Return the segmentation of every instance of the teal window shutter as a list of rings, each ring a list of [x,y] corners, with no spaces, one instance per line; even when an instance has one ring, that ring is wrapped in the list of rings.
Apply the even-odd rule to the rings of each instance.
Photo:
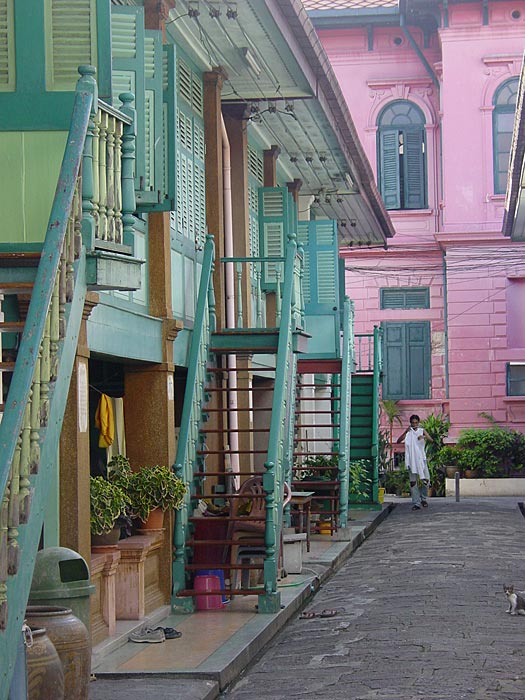
[[[164,187],[164,150],[165,146],[163,136],[163,64],[162,37],[160,32],[156,30],[145,30],[144,39],[144,168],[140,189],[137,193],[137,205],[152,205],[159,210],[165,206],[155,206],[168,204]]]
[[[13,0],[0,0],[0,91],[15,91],[15,72],[14,31]]]
[[[112,36],[112,104],[120,108],[119,94],[128,91],[135,95],[135,104],[137,124],[137,132],[135,158],[135,190],[141,191],[145,170],[145,73],[144,58],[145,52],[144,7],[112,6],[111,22]]]
[[[403,161],[404,169],[404,200],[406,209],[420,209],[425,207],[425,185],[423,132],[420,130],[413,131],[408,129],[404,134],[404,157]]]
[[[305,301],[305,313],[325,313],[333,314],[339,310],[339,287],[338,274],[339,270],[338,257],[337,222],[332,220],[298,221],[298,243],[304,250],[303,271],[303,290]]]
[[[428,287],[398,288],[382,288],[380,291],[380,309],[405,309],[430,308],[430,291]]]
[[[162,151],[162,191],[169,202],[170,211],[175,210],[176,190],[176,128],[177,106],[176,83],[176,53],[175,46],[167,43],[163,48],[163,69],[162,73],[163,83],[163,98],[162,121],[164,147]]]
[[[78,65],[97,65],[97,27],[96,4],[95,0],[75,0],[74,4],[68,0],[51,0],[45,3],[46,15],[46,88],[51,91],[73,91],[79,77],[78,70]]]
[[[284,257],[290,218],[288,192],[286,187],[260,187],[259,192],[259,231],[260,249],[263,257]],[[276,285],[276,265],[267,262],[263,267],[262,286],[263,291],[275,291]]]
[[[430,399],[431,360],[430,343],[430,322],[388,322],[383,324],[384,360],[383,397],[395,400],[410,399]]]
[[[400,189],[399,152],[399,133],[396,129],[395,131],[386,131],[380,132],[380,184],[381,192],[385,205],[386,209],[397,209],[401,208]]]
[[[417,106],[405,99],[389,103],[381,112],[378,119],[378,169],[380,190],[387,209],[420,209],[426,207],[426,173],[424,115]]]
[[[516,105],[516,101],[519,79],[514,77],[501,84],[493,97],[493,148],[494,170],[494,194],[504,194],[506,191],[507,179]]]

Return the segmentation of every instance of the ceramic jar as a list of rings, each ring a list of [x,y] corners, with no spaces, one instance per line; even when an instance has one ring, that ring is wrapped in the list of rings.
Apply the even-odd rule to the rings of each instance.
[[[28,700],[64,700],[64,676],[61,661],[55,648],[44,629],[32,628],[30,640],[26,647],[27,679]]]
[[[72,613],[71,609],[59,607],[31,605],[27,607],[26,614],[27,623],[32,627],[45,629],[57,652],[62,664],[64,679],[64,700],[88,700],[91,659],[91,646],[88,631],[83,623]]]

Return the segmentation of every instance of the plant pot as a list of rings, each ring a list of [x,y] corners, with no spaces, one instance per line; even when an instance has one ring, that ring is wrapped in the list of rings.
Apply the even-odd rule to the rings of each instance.
[[[115,526],[110,532],[97,535],[91,535],[91,547],[103,547],[112,545],[116,546],[120,538],[121,530],[120,526]]]
[[[458,467],[454,466],[446,466],[445,469],[446,474],[447,478],[455,478],[455,473],[461,470]]]
[[[33,628],[31,632],[32,636],[32,644],[27,646],[26,651],[28,700],[64,700],[64,675],[61,661],[56,650],[45,629]]]
[[[463,477],[468,479],[477,478],[479,477],[479,470],[477,469],[465,469],[463,473]]]
[[[150,513],[147,520],[144,522],[140,521],[139,528],[137,529],[144,530],[155,530],[162,529],[164,520],[164,511],[160,508],[154,508]]]
[[[42,605],[29,605],[26,610],[27,623],[32,627],[45,629],[59,656],[64,674],[64,700],[88,700],[91,659],[91,646],[88,632],[85,625],[68,608]],[[51,694],[48,699],[55,698]]]

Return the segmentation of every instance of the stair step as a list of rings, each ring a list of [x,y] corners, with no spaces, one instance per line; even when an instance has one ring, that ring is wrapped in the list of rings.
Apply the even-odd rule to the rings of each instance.
[[[0,282],[0,294],[10,295],[11,294],[31,294],[33,287],[34,286],[32,282]]]
[[[226,539],[220,540],[216,539],[204,540],[197,540],[191,539],[186,542],[186,546],[192,547],[210,545],[232,545],[230,544],[238,545],[265,548],[265,543],[263,538],[250,540],[243,538],[242,540]],[[203,565],[201,568],[205,568]]]
[[[326,386],[330,386],[332,388],[337,388],[342,387],[340,383],[335,384],[331,383],[325,385],[321,385],[317,383],[301,383],[297,382],[297,388],[318,388]]]
[[[266,454],[268,450],[237,450],[226,449],[222,450],[197,450],[196,453],[198,455],[207,455],[230,454],[240,454],[238,455],[247,454]]]
[[[264,565],[258,564],[231,564],[226,562],[219,564],[211,565],[208,567],[202,563],[198,564],[186,564],[185,569],[189,571],[202,570],[208,568],[213,569],[213,568],[233,570],[262,570]]]
[[[232,429],[228,428],[227,431],[229,433],[266,433],[270,432],[270,428],[240,428]],[[226,429],[211,429],[203,428],[200,432],[205,434],[224,433]]]
[[[251,589],[215,589],[204,591],[205,590],[185,589],[177,592],[175,597],[192,597],[200,595],[223,595],[227,596],[240,595],[256,595],[265,594],[266,592],[264,588],[255,588]]]
[[[38,251],[13,251],[15,252],[0,251],[0,267],[34,267],[38,266],[42,254]]]
[[[233,371],[236,372],[241,372],[254,373],[258,374],[262,372],[275,372],[275,368],[271,368],[253,367],[247,368],[243,367],[239,368],[237,367],[233,369],[225,367],[221,367],[219,368],[207,368],[206,371],[208,373],[220,374],[221,373],[226,374]]]
[[[0,332],[5,333],[18,333],[23,331],[25,325],[23,321],[5,321],[0,323]]]
[[[270,406],[268,407],[254,407],[250,408],[238,407],[234,408],[235,412],[251,412],[272,411],[272,407]],[[225,413],[226,409],[222,408],[209,408],[203,407],[202,412],[205,413]]]

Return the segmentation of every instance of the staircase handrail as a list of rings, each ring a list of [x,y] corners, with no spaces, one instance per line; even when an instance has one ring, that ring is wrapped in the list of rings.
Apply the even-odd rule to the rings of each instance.
[[[85,295],[85,258],[80,235],[81,210],[80,171],[88,125],[95,99],[93,68],[89,67],[78,81],[69,132],[32,293],[0,428],[0,656],[3,660],[0,675],[0,697],[7,696],[19,647],[18,640],[21,633],[46,500],[41,482],[49,484],[50,467],[56,460],[60,430],[67,397],[66,382],[68,386],[75,353]],[[81,278],[78,288],[74,281]],[[69,314],[65,305],[70,303]]]
[[[176,512],[173,539],[175,554],[173,565],[173,594],[184,587],[184,573],[186,536],[191,498],[191,484],[193,480],[194,467],[197,456],[197,447],[202,405],[204,401],[205,378],[211,333],[215,330],[215,305],[213,289],[213,275],[215,248],[213,236],[208,234],[205,242],[196,310],[188,363],[188,370],[174,470],[188,487],[182,508]]]
[[[353,343],[353,312],[352,303],[349,298],[345,297],[342,311],[343,319],[341,383],[340,398],[340,423],[338,469],[338,479],[340,483],[339,494],[339,526],[346,527],[348,512],[350,443],[351,399],[351,376],[354,350]]]
[[[5,494],[18,437],[22,429],[25,409],[30,393],[36,359],[43,336],[54,287],[49,281],[55,279],[60,265],[61,253],[83,153],[84,142],[93,101],[92,91],[83,89],[82,77],[78,84],[81,89],[77,90],[74,102],[71,124],[46,234],[37,271],[32,295],[10,386],[16,389],[16,395],[10,390],[6,401],[4,414],[0,426],[0,493]]]
[[[279,331],[275,377],[267,456],[263,478],[263,486],[266,493],[266,505],[265,542],[266,552],[264,567],[265,600],[259,599],[259,606],[264,605],[269,610],[274,606],[278,597],[277,590],[277,577],[280,540],[283,518],[283,502],[286,461],[291,459],[291,444],[287,444],[290,433],[289,424],[294,386],[294,368],[295,358],[292,350],[294,329],[293,324],[295,280],[295,269],[297,250],[296,236],[292,234],[288,238],[284,271],[281,318]]]

